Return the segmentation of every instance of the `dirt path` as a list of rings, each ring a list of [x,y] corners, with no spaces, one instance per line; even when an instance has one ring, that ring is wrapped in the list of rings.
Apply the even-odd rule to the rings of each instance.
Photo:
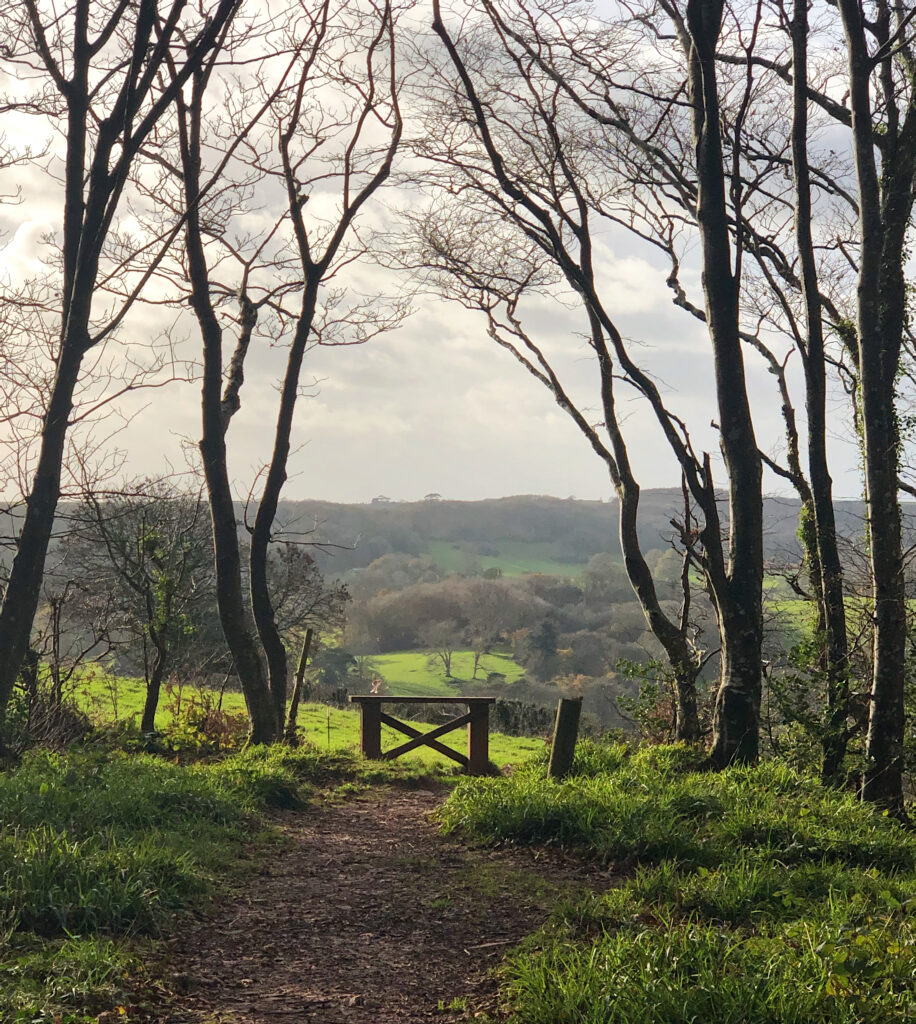
[[[532,851],[498,852],[471,849],[438,834],[428,817],[443,797],[428,790],[383,789],[351,800],[277,818],[289,842],[244,894],[227,901],[216,914],[171,942],[171,989],[177,993],[159,1019],[164,1024],[313,1024],[413,1024],[464,1021],[483,1009],[492,1011],[494,985],[487,973],[513,944],[541,924],[556,890],[588,882],[594,888],[608,881],[559,856],[537,857]]]

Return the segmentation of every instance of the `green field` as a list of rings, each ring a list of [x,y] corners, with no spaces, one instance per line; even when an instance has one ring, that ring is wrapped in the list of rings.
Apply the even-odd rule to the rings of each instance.
[[[129,720],[139,721],[144,699],[144,684],[142,680],[122,677],[111,677],[98,673],[80,685],[76,693],[77,702],[99,723]],[[322,751],[358,750],[359,744],[359,712],[308,703],[300,709],[299,722],[307,740]],[[514,764],[544,749],[544,741],[536,738],[510,737],[491,732],[490,741],[490,757],[497,765]],[[173,710],[177,710],[177,695],[174,690],[171,697],[164,694],[157,717],[157,726],[166,730],[172,722]],[[226,692],[221,707],[228,712],[245,713],[244,701],[240,693]],[[421,748],[412,757],[426,764],[453,763],[450,759],[427,748]],[[442,743],[466,754],[465,732],[460,730],[443,738]],[[407,739],[394,730],[383,726],[383,750]],[[184,702],[195,697],[195,691],[188,686],[182,695]],[[421,731],[428,731],[435,726],[422,723],[413,723]]]
[[[783,648],[787,651],[794,647],[812,634],[815,613],[813,603],[795,598],[787,599],[766,600],[764,606],[764,616],[765,628],[776,631],[780,637]]]
[[[139,721],[143,708],[145,696],[145,684],[143,679],[130,677],[114,676],[97,669],[84,675],[74,691],[74,696],[78,704],[97,723],[129,720],[134,717]],[[166,728],[172,724],[173,710],[181,712],[181,702],[193,696],[195,691],[191,686],[179,692],[176,687],[169,695],[163,687],[157,715],[157,725],[161,728]],[[222,698],[222,710],[234,713],[244,713],[246,707],[241,693],[227,691]],[[218,694],[213,694],[214,699],[218,699]]]
[[[376,656],[371,659],[375,670],[385,681],[387,693],[409,696],[446,696],[459,694],[462,682],[470,682],[473,669],[473,653],[469,651],[456,651],[452,657],[452,680],[446,679],[441,662],[437,659],[432,660],[426,652],[408,651]],[[509,656],[495,653],[482,656],[476,683],[485,684],[488,672],[502,673],[510,683],[524,675],[524,669]]]
[[[499,540],[491,543],[501,551],[498,556],[477,555],[459,548],[449,541],[433,541],[428,544],[427,553],[446,573],[465,573],[472,565],[482,571],[493,568],[500,568],[504,576],[517,577],[532,573],[538,573],[563,577],[579,577],[585,568],[584,563],[579,564],[559,561],[553,556],[554,546],[551,542],[534,542]]]

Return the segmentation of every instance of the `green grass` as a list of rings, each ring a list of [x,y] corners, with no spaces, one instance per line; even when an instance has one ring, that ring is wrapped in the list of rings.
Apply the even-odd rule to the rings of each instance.
[[[216,765],[182,767],[152,756],[92,751],[67,755],[33,754],[17,770],[0,778],[0,879],[0,918],[20,930],[43,935],[98,933],[155,933],[173,909],[187,902],[201,887],[212,870],[227,868],[234,858],[233,842],[243,839],[245,815],[267,806],[298,805],[307,786],[300,767],[310,764],[305,755],[279,750],[275,753],[255,750],[230,757]]]
[[[823,789],[816,780],[775,761],[715,774],[698,772],[696,756],[684,748],[599,747],[581,744],[573,774],[560,784],[545,779],[542,762],[524,766],[508,779],[462,781],[443,810],[443,826],[495,843],[518,842],[575,846],[586,856],[630,871],[623,885],[558,907],[550,924],[526,946],[510,956],[503,968],[503,995],[515,1024],[683,1024],[853,1024],[916,1021],[916,835],[843,793]]]
[[[5,1024],[88,1024],[97,1020],[97,1014],[106,1010],[114,1012],[130,1000],[130,991],[139,981],[143,971],[142,961],[133,947],[125,943],[97,937],[74,937],[44,941],[17,933],[0,940],[2,967],[0,974],[0,1013]]]
[[[494,568],[500,568],[504,576],[517,577],[532,573],[537,573],[565,577],[580,577],[586,563],[574,563],[557,560],[554,556],[554,545],[549,542],[531,542],[507,540],[496,540],[491,542],[501,553],[497,556],[478,555],[456,548],[451,541],[433,541],[428,544],[427,553],[446,573],[465,573],[472,564],[482,571]]]
[[[372,779],[380,769],[356,758],[283,748],[257,748],[210,765],[180,766],[151,756],[90,749],[65,754],[31,753],[17,769],[0,775],[0,1021],[83,1021],[126,1000],[140,965],[136,945],[145,936],[155,936],[171,924],[175,913],[204,901],[216,880],[242,872],[251,864],[245,846],[259,826],[253,815],[268,807],[301,806],[318,787],[332,781]],[[386,773],[405,774],[409,769],[399,765]]]
[[[95,668],[81,676],[72,693],[77,705],[99,723],[128,720],[135,717],[139,721],[143,709],[145,697],[145,681],[141,678],[112,675],[99,668]],[[181,710],[177,690],[170,696],[163,687],[156,719],[158,728],[165,729],[171,726],[173,719],[173,709]],[[223,696],[222,707],[226,712],[245,714],[245,702],[240,692],[226,691]],[[192,694],[194,689],[188,686],[185,693]]]
[[[510,1019],[528,1024],[683,1024],[693,1021],[717,1024],[886,1024],[914,1019],[913,973],[916,968],[916,948],[912,944],[912,928],[901,942],[885,925],[856,931],[800,922],[789,927],[746,934],[726,930],[714,924],[696,922],[651,929],[632,926],[583,944],[556,940],[536,956],[513,957],[505,971],[507,996],[524,1011]]]
[[[459,694],[461,682],[471,682],[473,669],[473,653],[469,651],[455,651],[452,657],[452,680],[446,679],[442,663],[437,659],[431,659],[428,653],[416,651],[408,651],[376,656],[371,660],[385,682],[389,693],[407,696],[449,696]],[[484,685],[488,673],[497,672],[505,675],[507,682],[513,682],[524,675],[524,668],[516,663],[510,656],[501,654],[487,654],[481,658],[476,684]]]
[[[139,720],[143,705],[144,681],[123,677],[111,677],[98,673],[81,683],[76,693],[78,703],[91,713],[100,725],[116,720]],[[360,723],[358,710],[342,710],[318,704],[310,704],[300,707],[299,720],[306,740],[325,753],[356,752],[359,748]],[[497,765],[516,764],[544,750],[544,741],[536,738],[514,737],[490,733],[490,757]],[[450,759],[428,748],[422,748],[405,758],[419,765],[436,766],[455,764]],[[386,656],[426,672],[427,656],[411,651],[407,654]],[[466,754],[466,731],[462,729],[443,737],[442,743]],[[223,701],[223,709],[243,714],[245,706],[241,694],[226,692]],[[405,694],[439,692],[453,696],[455,688],[447,686],[440,691],[426,689],[424,684],[417,684],[416,691],[389,684],[389,689]],[[407,737],[387,727],[383,727],[383,750],[405,741]],[[166,698],[156,719],[159,728],[167,730],[172,725],[172,713]],[[505,661],[507,670],[523,671],[509,659],[499,655],[487,656],[488,664],[500,666]],[[411,723],[421,731],[428,731],[435,726],[422,723]],[[194,690],[188,687],[185,697],[193,695]]]

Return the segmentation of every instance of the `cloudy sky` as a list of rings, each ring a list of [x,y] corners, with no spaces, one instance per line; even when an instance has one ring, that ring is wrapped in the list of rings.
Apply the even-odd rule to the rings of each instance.
[[[287,497],[364,502],[379,494],[410,500],[431,492],[462,500],[526,493],[606,499],[611,489],[603,466],[550,395],[508,354],[488,338],[483,317],[422,293],[413,301],[414,313],[401,327],[362,346],[313,350],[307,357],[303,382],[316,382],[299,404]],[[622,234],[604,243],[601,262],[608,308],[691,429],[697,446],[716,452],[710,349],[703,327],[670,303],[663,267]],[[195,381],[140,395],[126,408],[136,416],[111,442],[128,453],[127,470],[141,476],[183,465],[182,445],[199,437],[199,388]],[[250,354],[242,409],[230,428],[234,478],[243,493],[266,458],[275,414],[279,353],[263,348]],[[545,301],[540,314],[541,336],[552,349],[579,399],[598,421],[595,367],[578,332],[578,318]],[[621,387],[620,397],[627,408],[625,425],[641,484],[646,487],[674,486],[679,478],[644,404]],[[53,224],[53,213],[31,203],[0,209],[7,240],[0,253],[3,272],[20,277],[33,269],[44,248],[41,239]],[[771,454],[781,452],[779,408],[772,379],[752,352],[747,361],[759,441]],[[838,400],[834,417],[834,473],[837,495],[857,497],[856,456]],[[376,269],[372,281],[389,292],[398,283]],[[186,324],[185,355],[195,359],[193,325]],[[770,477],[767,490],[784,493],[783,482]]]
[[[422,293],[413,300],[414,313],[400,328],[363,346],[313,350],[307,358],[302,381],[314,383],[298,407],[287,497],[365,502],[380,494],[409,501],[434,491],[449,499],[475,499],[525,493],[607,499],[611,492],[606,470],[546,390],[488,338],[482,317]],[[653,373],[690,429],[696,449],[716,451],[710,346],[703,327],[672,304],[665,283],[666,267],[623,231],[602,236],[598,252],[605,304],[642,364]],[[182,450],[199,437],[199,384],[190,381],[134,396],[122,407],[131,420],[109,443],[126,453],[125,473],[151,476],[185,464]],[[36,271],[49,251],[42,239],[60,230],[61,206],[51,179],[37,177],[33,168],[5,170],[4,194],[22,186],[22,203],[0,205],[0,273],[7,284],[19,284]],[[282,353],[262,345],[250,353],[241,410],[231,425],[232,473],[243,496],[270,452]],[[599,420],[595,368],[577,332],[582,326],[576,315],[547,299],[530,311],[542,342],[549,348],[577,400]],[[674,486],[679,479],[663,441],[640,400],[620,390],[636,472],[643,487]],[[760,446],[773,455],[781,453],[779,405],[773,383],[756,354],[748,356],[748,375]],[[859,496],[856,459],[839,398],[834,397],[834,472],[836,496]],[[162,311],[139,311],[126,334],[128,347],[166,323]],[[396,291],[403,286],[389,270],[362,270],[366,290]],[[197,359],[194,323],[178,321],[174,331],[183,357]],[[6,116],[4,127],[9,139],[35,138],[36,121]],[[697,302],[701,298],[688,260],[684,278]],[[771,493],[785,493],[784,482],[770,476],[764,485]]]
[[[531,493],[606,499],[612,491],[604,468],[570,420],[541,385],[487,336],[483,317],[422,294],[414,302],[415,312],[403,326],[362,346],[313,350],[307,357],[303,381],[315,383],[298,407],[287,496],[364,503],[378,494],[411,501],[431,492],[462,500]],[[691,430],[697,446],[716,453],[711,356],[704,328],[670,303],[662,271],[619,238],[616,247],[606,246],[602,263],[619,324]],[[144,399],[152,403],[117,439],[138,472],[155,472],[167,457],[175,463],[181,440],[198,438],[198,386],[183,384]],[[242,409],[230,428],[234,476],[243,491],[266,458],[276,406],[277,353],[251,352]],[[582,405],[599,421],[595,366],[571,316],[550,308],[545,299],[541,333]],[[643,487],[674,486],[680,479],[644,403],[620,385],[620,397],[636,469]],[[781,420],[773,380],[753,353],[747,362],[759,441],[773,455],[781,453]],[[849,441],[840,402],[835,403],[834,472],[837,496],[858,496],[855,448]],[[765,486],[771,493],[786,493],[785,482],[771,476]]]

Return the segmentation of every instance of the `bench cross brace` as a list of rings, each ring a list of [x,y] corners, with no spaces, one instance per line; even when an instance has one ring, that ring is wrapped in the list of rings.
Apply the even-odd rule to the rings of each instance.
[[[488,735],[489,707],[496,699],[491,697],[459,697],[454,699],[440,696],[420,697],[406,697],[371,695],[350,695],[350,702],[359,704],[361,712],[361,749],[364,756],[375,759],[390,760],[423,746],[427,746],[460,764],[470,775],[486,775],[490,769]],[[427,732],[422,731],[385,713],[382,709],[383,703],[414,704],[465,704],[468,709],[467,713],[453,719]],[[466,725],[468,729],[468,752],[466,756],[438,741],[440,737]],[[381,746],[381,728],[384,724],[407,736],[409,740],[383,752]]]
[[[390,760],[424,745],[428,746],[456,761],[464,767],[468,767],[468,758],[449,747],[437,742],[438,737],[470,723],[472,719],[471,712],[450,721],[425,734],[383,712],[380,715],[381,722],[412,738],[409,741],[383,752],[383,759]]]

